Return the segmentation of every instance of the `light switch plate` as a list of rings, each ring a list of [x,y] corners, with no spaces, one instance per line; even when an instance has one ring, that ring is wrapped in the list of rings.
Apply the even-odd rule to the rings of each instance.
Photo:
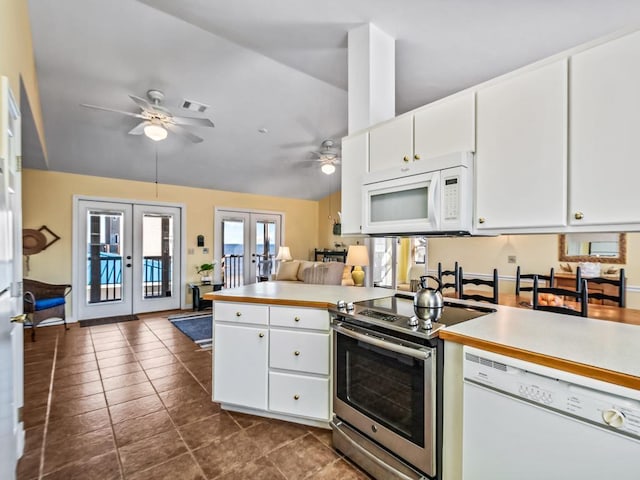
[[[516,256],[514,255],[509,255],[508,258],[508,263],[511,264],[515,264],[516,262]]]
[[[209,252],[209,248],[207,247],[203,247],[202,252],[204,254],[208,254]]]

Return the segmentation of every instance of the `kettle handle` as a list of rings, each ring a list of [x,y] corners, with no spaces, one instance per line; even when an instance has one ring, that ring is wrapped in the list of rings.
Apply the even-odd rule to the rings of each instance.
[[[442,283],[439,278],[436,277],[431,275],[426,275],[424,276],[420,276],[420,284],[422,288],[433,291],[440,292],[442,288]],[[438,285],[439,286],[435,289],[427,286],[427,279],[428,279],[430,278],[436,281]]]

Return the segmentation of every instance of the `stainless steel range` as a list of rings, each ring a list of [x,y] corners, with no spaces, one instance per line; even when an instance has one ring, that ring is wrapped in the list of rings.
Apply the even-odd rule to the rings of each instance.
[[[398,295],[346,305],[342,302],[331,308],[334,337],[334,418],[332,422],[334,446],[376,478],[401,478],[406,479],[441,478],[443,347],[437,333],[441,328],[475,318],[495,311],[489,308],[468,306],[446,301],[440,320],[428,325],[424,321],[415,326],[413,295]]]

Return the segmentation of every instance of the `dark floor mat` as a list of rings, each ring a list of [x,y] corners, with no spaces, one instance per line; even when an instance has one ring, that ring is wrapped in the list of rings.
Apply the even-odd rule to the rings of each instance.
[[[119,316],[114,316],[83,320],[79,321],[81,327],[86,327],[102,325],[121,322],[134,321],[139,319],[137,315],[121,315]]]

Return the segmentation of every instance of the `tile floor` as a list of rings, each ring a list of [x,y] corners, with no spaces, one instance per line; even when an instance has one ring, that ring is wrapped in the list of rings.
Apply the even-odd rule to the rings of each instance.
[[[18,466],[18,480],[91,479],[101,480],[222,479],[339,479],[344,480],[369,478],[332,449],[330,431],[225,411],[211,401],[212,364],[210,351],[203,351],[169,323],[166,316],[144,315],[137,321],[82,328],[73,323],[66,333],[61,326],[38,328],[36,343],[31,343],[29,335],[25,335],[25,405],[24,412],[26,435],[25,453]]]

